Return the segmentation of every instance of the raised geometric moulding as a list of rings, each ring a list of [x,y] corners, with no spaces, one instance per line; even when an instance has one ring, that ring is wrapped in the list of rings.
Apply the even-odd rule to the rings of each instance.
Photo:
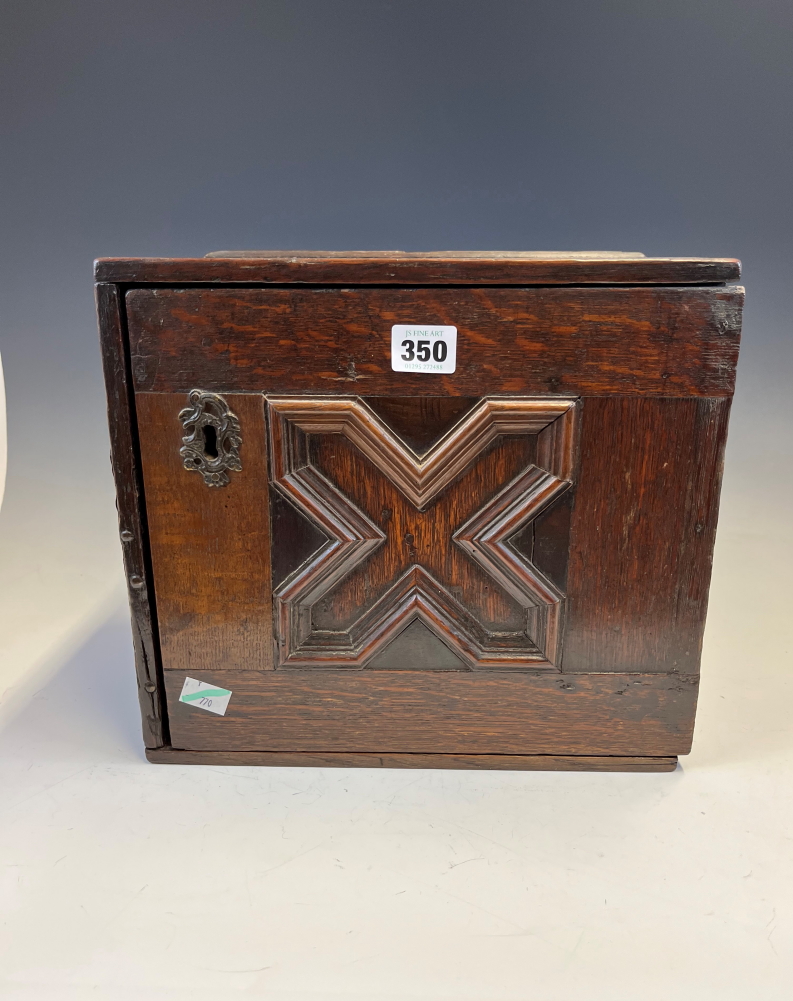
[[[451,653],[436,659],[450,670],[515,670],[558,669],[565,595],[532,562],[530,553],[509,543],[573,486],[578,407],[574,399],[488,398],[481,400],[420,456],[359,397],[271,397],[267,400],[272,486],[321,531],[328,541],[277,586],[274,599],[279,668],[364,668],[393,662],[382,651],[418,619]],[[405,651],[417,649],[418,632],[414,643],[401,645]]]

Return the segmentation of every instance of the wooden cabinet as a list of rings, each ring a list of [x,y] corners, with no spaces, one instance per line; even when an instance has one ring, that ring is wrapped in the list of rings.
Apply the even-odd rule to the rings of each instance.
[[[101,260],[96,268],[121,532],[130,589],[146,752],[152,761],[665,770],[690,748],[726,430],[738,348],[742,297],[735,260],[647,259],[639,255],[284,253],[216,255],[197,260]],[[392,362],[393,328],[456,332],[456,363],[400,372]],[[232,693],[224,716],[179,699],[187,677]],[[400,336],[404,357],[447,358],[446,346]]]

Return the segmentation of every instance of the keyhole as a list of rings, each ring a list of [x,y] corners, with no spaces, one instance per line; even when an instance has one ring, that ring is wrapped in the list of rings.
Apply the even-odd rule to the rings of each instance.
[[[204,453],[208,458],[213,459],[218,458],[217,431],[213,425],[207,424],[202,427],[204,440]]]

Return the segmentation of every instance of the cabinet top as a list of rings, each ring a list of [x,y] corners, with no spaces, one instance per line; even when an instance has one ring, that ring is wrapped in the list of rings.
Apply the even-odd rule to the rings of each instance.
[[[95,263],[96,281],[140,285],[232,284],[427,285],[692,285],[721,284],[740,278],[740,261],[727,258],[651,258],[640,253],[584,251],[557,252],[531,251],[441,251],[416,253],[399,251],[218,251],[201,258],[99,258]]]

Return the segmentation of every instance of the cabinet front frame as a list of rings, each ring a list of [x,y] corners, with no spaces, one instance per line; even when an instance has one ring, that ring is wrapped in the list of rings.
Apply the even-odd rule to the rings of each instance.
[[[698,620],[686,662],[654,671],[616,661],[605,667],[596,660],[599,638],[592,634],[579,641],[575,661],[563,664],[563,675],[586,675],[596,689],[586,689],[574,710],[558,710],[547,702],[534,720],[524,713],[519,719],[519,727],[534,727],[533,745],[510,743],[514,735],[497,747],[475,741],[468,766],[492,767],[497,757],[523,759],[526,767],[542,767],[542,760],[560,759],[554,767],[589,767],[597,767],[596,763],[583,764],[588,751],[607,768],[609,758],[613,767],[630,767],[630,761],[648,760],[637,767],[662,769],[673,766],[675,754],[686,753],[690,745],[697,688],[699,652],[709,574],[699,573],[699,592],[688,613]],[[164,701],[169,699],[171,720],[181,734],[184,709],[163,672],[157,624],[157,613],[140,453],[139,431],[136,414],[137,391],[150,376],[131,349],[123,298],[137,290],[101,283],[97,288],[108,387],[114,464],[119,491],[119,513],[130,594],[145,741],[152,760],[166,760],[167,753],[192,755],[257,754],[278,764],[285,755],[327,755],[327,763],[340,763],[341,758],[377,754],[378,748],[287,747],[289,741],[274,748],[251,747],[250,726],[245,724],[246,736],[221,746],[213,738],[202,748],[189,748],[190,739],[173,742]],[[688,402],[692,427],[698,428],[697,446],[705,445],[708,454],[694,485],[686,516],[691,523],[706,563],[713,542],[721,466],[738,332],[734,323],[720,344],[707,334],[718,350],[707,350],[706,372],[697,374],[681,340],[667,347],[667,358],[682,350],[679,373],[650,372],[655,382],[640,386],[640,391],[627,392],[622,372],[613,391],[584,398],[584,407],[615,411],[621,408],[628,425],[649,402],[661,410]],[[466,757],[466,747],[417,749],[383,748],[383,764],[407,764],[428,756],[446,768]],[[723,315],[733,307],[737,292],[728,288],[680,289],[702,305],[702,292],[708,301],[714,329],[725,335]],[[259,719],[261,704],[247,694],[248,720]],[[668,674],[674,677],[677,688],[670,698],[660,693]],[[568,683],[563,680],[559,692],[566,694],[580,689],[573,676]],[[688,319],[702,331],[704,312]],[[305,719],[316,714],[316,706],[303,706]],[[565,386],[564,380],[550,379],[555,389]],[[515,705],[526,707],[525,691]],[[553,720],[544,729],[540,715]],[[595,724],[586,729],[587,712]],[[601,705],[593,715],[592,698]],[[532,696],[536,701],[540,686],[535,685]],[[643,433],[650,434],[659,429],[648,426]],[[243,678],[237,690],[246,692]],[[642,700],[631,699],[641,689]],[[597,289],[599,295],[617,290]],[[647,703],[648,690],[656,703]],[[156,377],[166,375],[167,364]],[[161,289],[159,293],[186,291]],[[614,725],[621,731],[615,740]],[[644,294],[659,290],[641,289]],[[308,695],[308,703],[318,695]]]

